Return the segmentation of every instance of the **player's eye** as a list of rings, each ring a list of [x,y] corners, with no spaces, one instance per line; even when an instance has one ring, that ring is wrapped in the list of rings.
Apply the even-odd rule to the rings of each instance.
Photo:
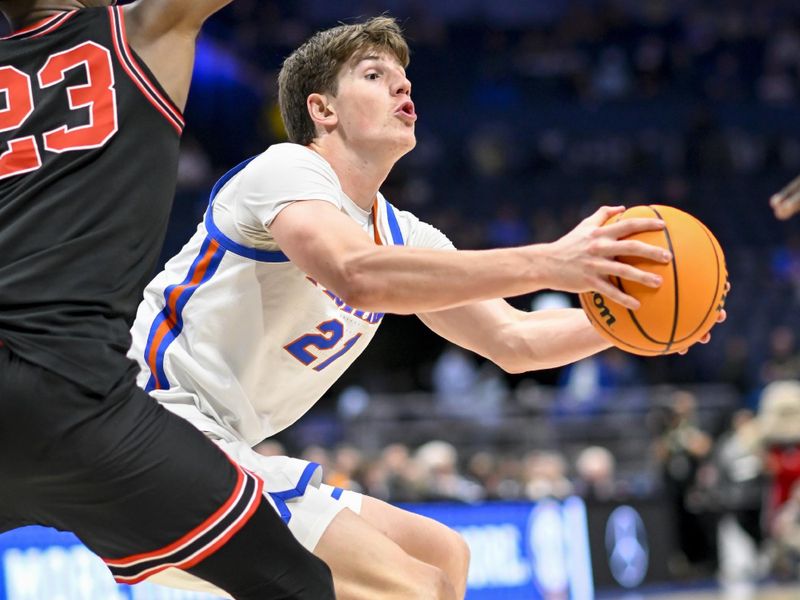
[[[367,73],[365,77],[369,80],[377,80],[380,76],[380,74],[376,72],[369,72],[371,73]]]

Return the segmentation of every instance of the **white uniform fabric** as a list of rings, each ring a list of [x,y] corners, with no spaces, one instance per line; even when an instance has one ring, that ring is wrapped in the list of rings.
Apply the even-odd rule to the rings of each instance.
[[[379,193],[370,213],[361,209],[346,196],[332,167],[318,153],[297,144],[279,144],[231,171],[215,187],[207,214],[192,238],[147,287],[132,330],[132,345],[129,355],[141,365],[138,383],[168,409],[185,418],[218,442],[233,458],[265,480],[265,493],[301,542],[311,551],[344,499],[358,512],[361,497],[319,488],[319,470],[304,461],[282,457],[266,459],[250,449],[253,445],[291,425],[309,410],[366,347],[384,316],[351,308],[288,261],[273,240],[268,229],[276,215],[292,202],[306,200],[327,201],[359,224],[376,243],[444,249],[454,248],[441,232],[407,212],[397,210]]]

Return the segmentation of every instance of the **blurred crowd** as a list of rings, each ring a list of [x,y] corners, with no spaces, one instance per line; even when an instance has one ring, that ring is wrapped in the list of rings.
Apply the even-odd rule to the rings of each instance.
[[[751,582],[769,576],[800,578],[800,380],[776,380],[764,389],[757,412],[741,408],[726,412],[722,421],[701,417],[694,393],[676,387],[666,402],[653,404],[647,417],[650,433],[649,451],[640,459],[639,470],[619,470],[614,446],[583,446],[570,453],[561,448],[516,449],[507,452],[489,447],[468,454],[458,451],[455,445],[442,440],[432,440],[415,447],[402,443],[391,443],[372,453],[345,442],[333,448],[311,445],[299,452],[303,458],[323,466],[326,484],[362,492],[389,502],[432,502],[533,501],[581,496],[591,505],[609,505],[655,499],[664,504],[674,530],[674,548],[668,566],[675,577],[703,577],[718,573],[729,582]],[[270,439],[255,448],[264,455],[286,455],[287,449],[281,442]]]

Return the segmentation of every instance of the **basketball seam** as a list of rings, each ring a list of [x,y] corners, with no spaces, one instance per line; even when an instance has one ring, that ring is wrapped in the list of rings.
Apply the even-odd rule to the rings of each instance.
[[[679,281],[676,262],[677,258],[675,254],[668,226],[665,224],[664,231],[667,243],[672,256],[671,264],[673,273],[674,287],[674,305],[672,330],[670,335],[670,339],[665,349],[665,352],[670,350],[671,346],[674,344],[679,314]],[[660,218],[664,220],[660,213],[652,206],[648,207]]]
[[[655,356],[663,353],[663,351],[644,348],[634,345],[618,337],[612,332],[601,324],[592,312],[590,304],[584,300],[583,293],[579,297],[581,303],[584,309],[584,312],[591,321],[596,324],[597,327],[621,344],[639,351],[650,353],[649,355]]]
[[[675,287],[675,298],[673,312],[672,330],[669,341],[661,341],[651,336],[643,327],[631,309],[627,309],[630,319],[644,338],[653,343],[666,346],[661,353],[667,353],[675,342],[674,338],[677,327],[678,298],[678,290],[677,269],[675,265],[675,255],[667,226],[664,230],[666,243],[673,257],[672,260],[673,276]],[[626,291],[620,277],[614,277],[617,286],[624,294]],[[656,209],[651,206],[648,206],[658,217],[663,219]]]
[[[665,345],[668,343],[656,339],[650,336],[644,329],[638,321],[634,313],[631,309],[626,309],[633,323],[645,339],[659,345]],[[624,293],[627,293],[620,277],[616,276],[613,276],[616,287]]]
[[[681,342],[692,337],[700,328],[713,309],[715,304],[717,303],[717,295],[719,290],[720,276],[720,259],[716,249],[716,245],[715,245],[709,230],[703,224],[703,230],[710,242],[715,257],[716,265],[716,276],[715,293],[712,297],[712,300],[710,305],[699,325],[689,334],[683,338],[675,341],[677,342]]]

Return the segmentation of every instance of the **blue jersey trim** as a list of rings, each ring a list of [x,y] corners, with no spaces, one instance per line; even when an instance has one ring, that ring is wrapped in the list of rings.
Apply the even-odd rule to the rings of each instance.
[[[287,501],[304,495],[307,487],[312,477],[317,469],[321,468],[319,464],[314,462],[309,462],[305,468],[296,486],[293,488],[279,492],[268,492],[274,501],[280,515],[284,522],[288,524],[292,516],[287,504]]]
[[[144,352],[144,360],[151,369],[151,374],[144,391],[150,392],[154,389],[168,389],[170,385],[164,369],[164,356],[169,346],[182,333],[183,323],[183,312],[186,305],[197,289],[213,277],[226,251],[220,244],[209,254],[212,241],[211,237],[206,237],[184,280],[179,284],[174,284],[166,287],[163,293],[165,303],[163,308],[156,316],[151,326]],[[166,321],[169,329],[160,340],[156,351],[155,370],[149,360],[153,347],[154,339]],[[204,272],[199,280],[195,280],[204,258],[207,263]],[[180,289],[179,296],[171,302],[172,295],[176,289]]]
[[[336,487],[332,491],[331,495],[333,499],[338,500],[340,499],[344,490],[342,488]]]
[[[387,200],[385,203],[386,206],[387,218],[394,245],[404,245],[404,241],[395,213],[395,209]]]
[[[213,220],[213,206],[215,198],[225,185],[236,175],[252,162],[257,157],[253,157],[244,161],[226,173],[213,187],[205,217],[205,226],[210,236],[228,251],[243,257],[260,262],[276,263],[289,262],[289,258],[281,251],[268,251],[245,246],[234,241],[219,230]]]

